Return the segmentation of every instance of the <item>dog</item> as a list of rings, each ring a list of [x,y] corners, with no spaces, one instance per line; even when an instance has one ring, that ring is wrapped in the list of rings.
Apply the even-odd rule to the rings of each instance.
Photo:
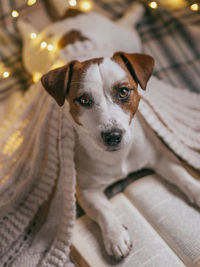
[[[141,53],[141,45],[136,30],[127,30],[127,26],[135,24],[142,14],[141,8],[134,5],[124,17],[114,24],[107,19],[95,14],[83,14],[73,11],[73,15],[69,15],[53,25],[44,34],[49,35],[58,32],[60,48],[68,48],[68,52],[73,60],[61,67],[50,71],[41,78],[42,85],[49,94],[54,98],[58,105],[63,107],[75,130],[77,137],[75,153],[75,164],[77,173],[78,197],[79,202],[90,218],[97,222],[101,229],[106,250],[108,254],[118,260],[128,255],[131,249],[132,242],[126,226],[119,222],[103,192],[107,186],[125,177],[129,174],[143,168],[151,168],[163,177],[180,188],[192,202],[200,205],[200,186],[182,166],[177,158],[148,126],[137,112],[141,96],[146,87],[154,69],[154,61],[152,57]],[[84,49],[77,49],[80,53],[76,54],[74,49],[91,41],[102,47],[108,42],[111,46],[107,56],[104,50],[89,50],[89,55],[85,55]]]

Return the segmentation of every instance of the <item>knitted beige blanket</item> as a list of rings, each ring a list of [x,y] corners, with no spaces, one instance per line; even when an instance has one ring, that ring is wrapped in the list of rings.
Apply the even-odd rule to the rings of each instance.
[[[189,91],[185,89],[180,89],[167,84],[153,76],[150,79],[147,90],[143,95],[139,107],[139,112],[148,124],[175,154],[195,169],[199,171],[200,169],[200,95]]]
[[[69,248],[75,215],[74,197],[75,175],[73,157],[74,137],[72,128],[68,125],[68,121],[62,111],[52,99],[45,93],[40,83],[31,87],[19,105],[17,110],[14,111],[9,120],[6,120],[0,129],[0,226],[0,266],[18,266],[22,267],[41,266],[67,266],[69,253]]]

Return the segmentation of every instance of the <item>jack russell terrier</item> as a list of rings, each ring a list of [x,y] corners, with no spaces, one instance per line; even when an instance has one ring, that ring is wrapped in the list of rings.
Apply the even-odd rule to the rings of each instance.
[[[106,187],[131,173],[144,168],[151,168],[163,177],[180,188],[189,198],[193,202],[200,206],[200,185],[181,165],[177,158],[158,137],[146,124],[137,112],[142,92],[146,87],[154,67],[154,61],[151,56],[139,53],[132,53],[139,50],[140,44],[136,32],[132,33],[133,39],[127,44],[126,38],[116,34],[114,23],[93,13],[89,14],[81,14],[77,12],[76,16],[71,16],[57,23],[54,30],[59,28],[65,21],[71,29],[75,29],[62,38],[60,42],[61,48],[70,45],[75,41],[82,42],[95,39],[105,43],[107,38],[112,38],[112,43],[117,42],[113,55],[98,57],[82,61],[78,60],[73,60],[64,66],[53,70],[44,75],[41,80],[44,87],[60,106],[64,106],[69,117],[72,121],[77,137],[75,156],[75,162],[77,174],[78,196],[79,202],[90,218],[97,222],[101,229],[106,250],[108,254],[119,260],[129,254],[132,244],[127,227],[118,221],[109,202],[103,193]],[[126,25],[136,23],[137,10],[132,8],[128,15],[119,21],[117,28]],[[119,50],[127,52],[115,52]],[[95,28],[91,24],[95,24]]]

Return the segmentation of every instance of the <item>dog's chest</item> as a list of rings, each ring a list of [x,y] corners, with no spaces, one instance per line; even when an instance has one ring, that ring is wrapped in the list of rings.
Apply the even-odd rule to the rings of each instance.
[[[84,151],[81,152],[80,149],[76,157],[76,163],[78,178],[78,182],[79,186],[89,188],[96,187],[100,187],[103,189],[116,181],[126,177],[130,173],[134,171],[138,170],[145,166],[149,161],[149,156],[142,154],[140,150],[134,150],[132,151],[128,151],[122,156],[113,155],[112,153],[101,155],[97,155],[93,156],[89,155]]]

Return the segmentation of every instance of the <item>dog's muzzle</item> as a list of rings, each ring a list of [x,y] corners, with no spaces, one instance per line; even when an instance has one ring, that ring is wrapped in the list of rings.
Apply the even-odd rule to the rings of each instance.
[[[120,143],[122,139],[122,131],[119,129],[112,129],[112,130],[104,132],[101,133],[101,136],[105,145],[108,147],[113,148],[117,147]]]

